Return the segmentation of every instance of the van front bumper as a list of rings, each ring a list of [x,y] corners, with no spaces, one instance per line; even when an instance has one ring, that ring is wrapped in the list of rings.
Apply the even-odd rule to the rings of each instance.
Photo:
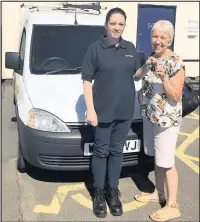
[[[25,160],[33,166],[45,169],[52,170],[86,170],[90,169],[91,161],[91,156],[84,156],[84,143],[93,143],[93,131],[92,127],[86,126],[81,126],[75,129],[72,129],[72,133],[54,133],[41,131],[33,129],[24,125],[22,121],[18,117],[18,128],[20,143],[22,154]],[[123,166],[129,166],[136,165],[140,162],[146,163],[147,158],[143,158],[144,156],[142,150],[141,152],[129,153],[123,154]],[[127,137],[128,140],[135,139],[141,139],[142,141],[141,135],[142,129],[139,129],[139,124],[137,128],[134,133],[132,129]]]

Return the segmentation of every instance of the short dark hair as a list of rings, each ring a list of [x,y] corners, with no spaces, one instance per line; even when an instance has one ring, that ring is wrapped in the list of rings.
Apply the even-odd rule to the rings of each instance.
[[[120,8],[116,7],[117,8],[113,8],[109,10],[106,16],[106,20],[105,23],[107,26],[109,19],[110,21],[110,18],[112,15],[118,13],[116,14],[120,14],[124,16],[126,22],[127,17],[125,12]]]

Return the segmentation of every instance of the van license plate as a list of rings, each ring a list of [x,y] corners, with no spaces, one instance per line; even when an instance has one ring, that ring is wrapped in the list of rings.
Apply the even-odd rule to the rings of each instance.
[[[139,152],[140,150],[140,140],[127,140],[123,148],[123,153],[128,153]],[[84,156],[89,156],[93,155],[93,143],[85,143],[84,146]]]

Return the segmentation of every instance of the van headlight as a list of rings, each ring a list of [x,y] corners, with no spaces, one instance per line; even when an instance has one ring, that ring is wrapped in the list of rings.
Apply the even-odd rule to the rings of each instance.
[[[64,122],[63,122],[58,118],[52,114],[42,110],[36,109],[31,109],[29,113],[28,124],[28,126],[34,129],[51,132],[71,132],[69,128],[66,126]]]

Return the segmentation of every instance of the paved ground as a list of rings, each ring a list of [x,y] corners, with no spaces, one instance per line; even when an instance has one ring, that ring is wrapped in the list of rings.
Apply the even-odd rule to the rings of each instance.
[[[3,205],[2,210],[2,217],[3,221],[100,221],[150,221],[148,215],[160,207],[159,204],[142,204],[134,201],[134,195],[141,191],[152,191],[154,180],[153,172],[149,173],[149,178],[142,177],[135,169],[124,170],[120,182],[120,190],[122,194],[122,200],[124,207],[124,214],[120,217],[114,217],[110,214],[104,219],[99,219],[94,216],[91,209],[92,208],[91,201],[90,192],[91,174],[84,172],[78,173],[49,172],[30,168],[29,174],[21,174],[16,171],[17,141],[17,133],[15,119],[14,108],[12,104],[12,90],[11,86],[4,84],[2,91],[2,131],[2,186],[2,201]],[[177,147],[177,154],[176,163],[179,174],[179,188],[178,199],[181,208],[182,216],[178,221],[199,221],[199,127],[199,120],[198,109],[197,111],[184,120],[182,125]]]

